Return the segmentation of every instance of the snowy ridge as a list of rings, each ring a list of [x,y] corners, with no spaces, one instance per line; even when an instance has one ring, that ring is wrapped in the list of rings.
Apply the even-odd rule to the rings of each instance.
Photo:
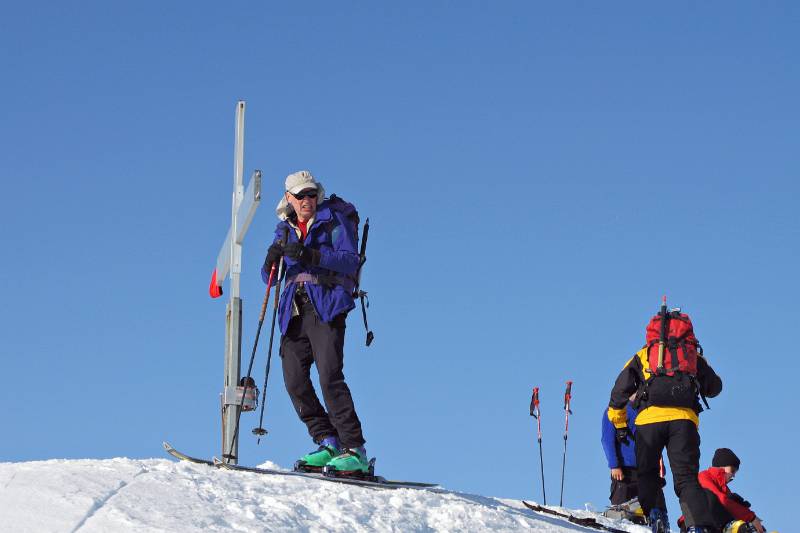
[[[221,470],[209,466],[161,459],[138,460],[118,458],[107,460],[56,460],[16,463],[0,463],[0,532],[52,532],[82,533],[99,532],[330,531],[354,532],[373,531],[532,531],[552,533],[597,531],[525,509],[521,502],[452,492],[433,492],[407,489],[387,490],[357,487],[303,478],[264,475]],[[605,523],[631,532],[644,533],[646,529],[635,525],[599,518]],[[578,517],[597,516],[587,511],[573,511]],[[264,468],[279,468],[271,463],[264,463]]]

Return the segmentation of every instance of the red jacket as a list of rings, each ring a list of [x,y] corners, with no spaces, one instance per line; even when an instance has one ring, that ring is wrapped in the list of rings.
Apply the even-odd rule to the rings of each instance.
[[[741,520],[749,522],[756,518],[755,513],[731,497],[731,492],[726,483],[724,468],[718,467],[711,467],[698,474],[698,481],[703,488],[712,491],[727,511],[737,520]]]

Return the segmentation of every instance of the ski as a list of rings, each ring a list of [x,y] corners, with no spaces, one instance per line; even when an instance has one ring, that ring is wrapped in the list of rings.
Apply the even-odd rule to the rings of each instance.
[[[371,488],[386,489],[395,489],[440,490],[438,484],[428,483],[388,480],[380,476],[373,476],[368,479],[338,476],[327,476],[321,473],[302,472],[277,470],[231,464],[222,462],[218,458],[214,458],[213,464],[220,468],[230,470],[269,475],[275,475],[299,477],[359,486]]]
[[[172,456],[180,460],[200,464],[204,464],[212,466],[215,464],[212,460],[198,458],[194,457],[184,454],[176,449],[168,442],[164,441],[162,445],[165,451]]]
[[[522,503],[528,508],[534,511],[549,514],[568,520],[570,523],[595,529],[615,533],[627,533],[627,531],[602,524],[594,518],[580,518],[568,513],[561,512],[536,504],[527,502],[523,500]]]
[[[361,478],[337,476],[327,476],[321,473],[275,470],[224,463],[216,457],[210,460],[190,456],[177,450],[169,442],[163,441],[162,446],[166,452],[177,459],[198,464],[203,464],[229,470],[243,471],[252,473],[298,477],[303,477],[317,480],[384,489],[397,489],[402,488],[422,490],[441,490],[438,484],[434,483],[388,480],[380,476],[371,476],[367,478]]]
[[[620,519],[629,521],[638,525],[646,525],[646,521],[638,501],[638,498],[634,498],[621,504],[613,505],[608,508],[603,512],[603,516],[612,519]]]

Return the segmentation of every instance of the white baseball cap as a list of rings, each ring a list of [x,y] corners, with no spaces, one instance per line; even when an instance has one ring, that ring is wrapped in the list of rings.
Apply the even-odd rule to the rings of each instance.
[[[315,179],[311,173],[305,169],[291,174],[286,177],[285,184],[285,190],[291,194],[296,194],[304,190],[311,189],[317,189],[318,204],[323,201],[325,192],[323,185]],[[283,195],[276,208],[276,213],[279,219],[285,220],[293,210],[291,206]]]

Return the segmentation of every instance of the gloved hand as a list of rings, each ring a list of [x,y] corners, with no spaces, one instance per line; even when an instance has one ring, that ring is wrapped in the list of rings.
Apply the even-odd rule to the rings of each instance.
[[[321,255],[319,251],[309,247],[304,246],[301,242],[293,242],[288,244],[284,248],[284,255],[296,261],[306,264],[315,266],[319,265]]]
[[[275,242],[269,247],[268,251],[267,256],[264,263],[264,271],[269,272],[272,264],[277,262],[284,253],[283,245],[279,242]]]
[[[752,507],[751,506],[751,503],[743,498],[743,497],[736,493],[730,493],[729,497],[738,503],[748,508]]]
[[[616,429],[616,440],[622,444],[628,445],[633,438],[633,436],[628,428],[624,427],[625,428],[620,428]]]

